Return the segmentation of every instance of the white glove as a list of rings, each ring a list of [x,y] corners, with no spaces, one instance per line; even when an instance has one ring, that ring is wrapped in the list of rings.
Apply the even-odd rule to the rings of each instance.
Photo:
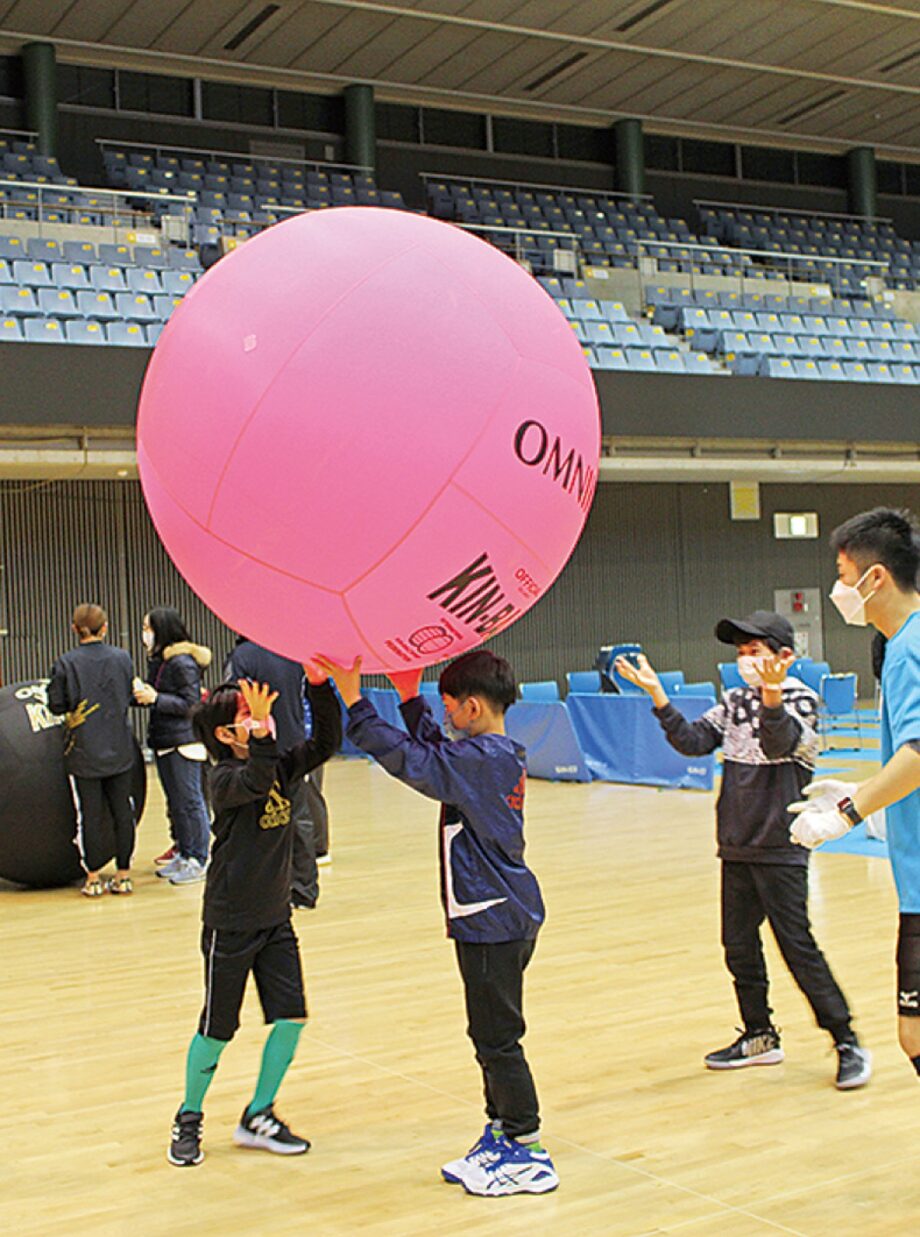
[[[792,842],[811,850],[827,841],[844,836],[850,829],[850,822],[836,810],[817,810],[809,803],[795,803],[788,806],[790,811],[797,815],[790,829],[790,838]]]
[[[852,798],[858,788],[858,784],[829,778],[814,780],[802,789],[807,802],[802,802],[790,806],[789,811],[800,811],[813,808],[820,811],[825,811],[834,809],[839,801],[846,797]]]

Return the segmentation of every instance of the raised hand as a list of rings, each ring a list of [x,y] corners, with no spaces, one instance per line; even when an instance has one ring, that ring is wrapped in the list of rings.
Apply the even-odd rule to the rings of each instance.
[[[239,682],[240,691],[247,706],[253,723],[262,723],[262,728],[267,729],[265,724],[271,715],[271,709],[279,694],[277,691],[272,691],[269,684],[244,679]]]
[[[404,703],[409,700],[414,699],[419,693],[419,688],[423,672],[420,667],[406,670],[388,672],[387,677],[400,696],[400,700]]]
[[[350,707],[361,698],[361,689],[360,685],[362,660],[360,656],[356,657],[350,668],[340,665],[327,656],[316,654],[312,660],[320,669],[333,679],[346,706]]]
[[[791,649],[786,652],[774,655],[764,655],[760,660],[760,674],[762,685],[769,689],[779,688],[787,676],[789,669],[796,659],[796,655]]]
[[[308,660],[303,663],[303,668],[309,683],[317,686],[326,682],[329,676],[313,662]]]
[[[651,695],[656,707],[661,707],[668,702],[668,698],[655,671],[644,654],[637,654],[638,666],[622,656],[616,658],[614,664],[615,669],[623,678],[637,686]]]

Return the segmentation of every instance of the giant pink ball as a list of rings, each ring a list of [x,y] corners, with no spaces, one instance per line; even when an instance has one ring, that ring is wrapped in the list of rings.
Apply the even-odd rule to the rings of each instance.
[[[543,596],[565,564],[582,530],[597,480],[599,417],[592,376],[573,332],[546,292],[522,268],[491,245],[454,226],[409,212],[359,207],[321,210],[272,226],[224,258],[197,282],[171,317],[148,366],[138,413],[138,468],[150,514],[171,558],[194,590],[227,625],[275,651],[300,660],[320,650],[345,663],[360,652],[368,671],[427,665],[464,651],[509,625]]]

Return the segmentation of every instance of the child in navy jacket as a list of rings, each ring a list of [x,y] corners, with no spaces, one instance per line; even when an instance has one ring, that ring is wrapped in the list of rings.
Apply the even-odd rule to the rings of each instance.
[[[453,938],[465,992],[468,1028],[483,1075],[487,1121],[483,1134],[466,1156],[443,1166],[443,1178],[477,1195],[544,1193],[559,1185],[555,1169],[540,1142],[537,1092],[520,1042],[525,1029],[522,1011],[523,973],[532,955],[545,912],[539,886],[524,860],[523,814],[526,774],[524,749],[504,733],[504,713],[515,700],[515,680],[507,661],[480,650],[455,659],[442,673],[439,684],[450,726],[463,737],[448,742],[418,693],[421,669],[389,676],[400,695],[408,734],[384,722],[360,692],[360,658],[349,670],[321,657],[315,660],[334,678],[348,710],[348,737],[392,775],[426,796],[440,801],[441,891],[449,937]]]

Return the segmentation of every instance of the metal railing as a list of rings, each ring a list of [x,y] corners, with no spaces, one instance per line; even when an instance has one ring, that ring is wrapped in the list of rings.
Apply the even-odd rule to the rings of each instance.
[[[288,165],[327,172],[340,172],[373,174],[374,168],[370,165],[352,164],[301,159],[284,156],[265,155],[242,151],[144,143],[103,138],[96,138],[95,142],[103,152],[107,149],[120,149],[126,151],[151,151],[158,157],[163,154],[244,163],[263,163]]]
[[[704,199],[693,199],[693,205],[698,208],[703,207],[727,211],[744,211],[752,213],[764,213],[776,215],[799,215],[805,217],[845,220],[860,222],[891,223],[893,218],[874,215],[870,216],[791,207],[770,206],[748,203],[733,203]]]
[[[509,245],[495,243],[497,247],[520,263],[525,264],[531,269],[535,264],[534,257],[544,258],[548,256],[546,251],[533,242],[536,235],[532,229],[509,226],[497,226],[454,221],[456,226],[467,231],[486,234],[490,239],[495,235],[508,237]],[[576,275],[581,271],[582,257],[578,243],[578,235],[572,232],[541,230],[538,235],[547,238],[561,238],[571,243],[563,249],[573,254],[574,269],[570,271],[563,271],[559,268],[560,273]]]
[[[429,182],[442,181],[451,183],[499,187],[527,191],[545,191],[557,194],[565,194],[606,199],[626,199],[645,202],[653,202],[653,195],[649,194],[636,195],[627,192],[593,188],[499,179],[475,176],[467,176],[451,173],[420,172],[420,176],[427,192]]]
[[[862,281],[873,276],[883,280],[890,266],[888,262],[864,259],[836,258],[820,255],[805,255],[786,251],[738,248],[728,245],[708,245],[646,239],[636,241],[643,301],[645,305],[646,283],[645,274],[659,280],[671,274],[689,279],[691,291],[696,277],[711,278],[692,271],[670,272],[658,270],[658,261],[663,258],[682,260],[671,251],[679,251],[687,256],[686,260],[720,266],[736,265],[740,270],[737,276],[719,276],[723,278],[737,278],[743,293],[746,284],[755,285],[758,291],[764,291],[764,280],[751,278],[746,272],[754,269],[779,272],[788,282],[828,285],[835,294],[840,291],[841,268],[860,268]],[[810,272],[801,268],[804,263],[831,265],[832,270]],[[643,271],[642,250],[646,251],[646,262],[655,264],[655,271]],[[723,260],[723,255],[730,258],[731,262]]]
[[[4,195],[0,200],[0,219],[12,221],[16,209],[35,211],[40,237],[46,227],[69,222],[47,218],[60,212],[78,212],[101,217],[103,223],[94,225],[109,228],[115,234],[119,228],[139,229],[160,225],[154,220],[152,207],[157,203],[181,202],[185,208],[182,214],[170,216],[182,224],[180,231],[185,235],[171,235],[169,239],[189,242],[196,198],[193,193],[174,193],[154,191],[114,189],[0,178],[0,188]],[[90,200],[65,203],[49,201],[51,195]],[[133,209],[132,202],[146,204]]]

